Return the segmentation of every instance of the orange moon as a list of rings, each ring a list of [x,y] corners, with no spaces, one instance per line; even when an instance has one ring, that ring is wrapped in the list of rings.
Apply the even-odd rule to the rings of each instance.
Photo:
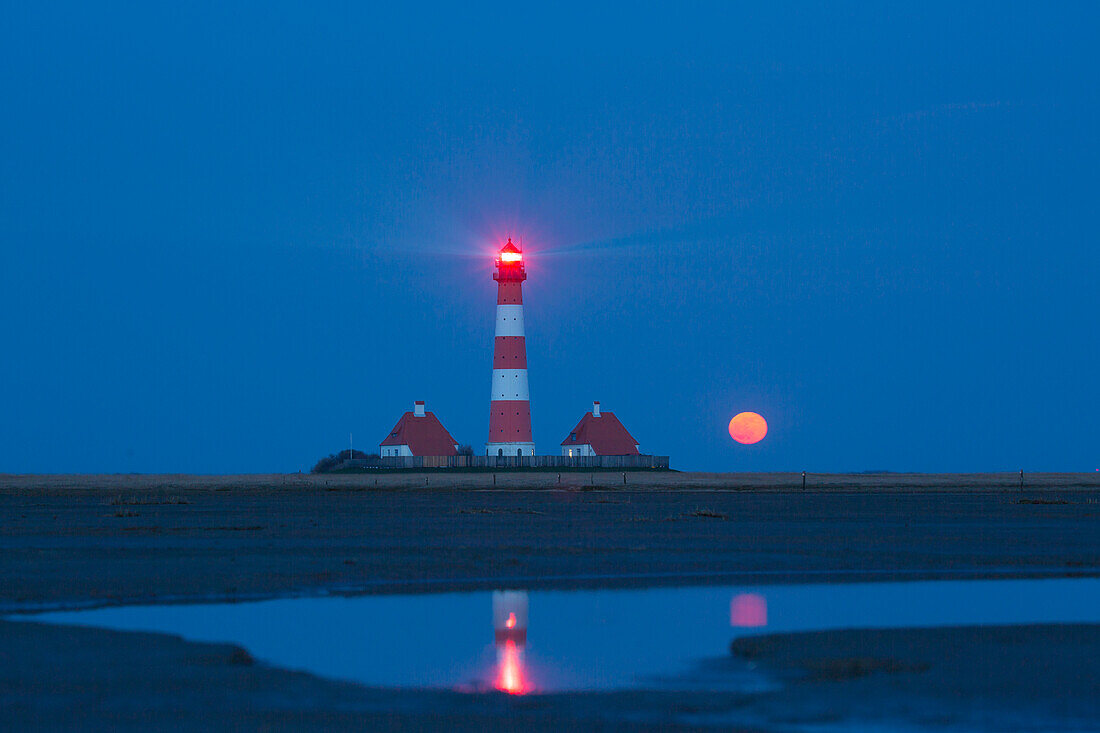
[[[755,444],[764,438],[768,430],[768,424],[762,416],[754,412],[743,412],[734,416],[730,421],[728,430],[732,439],[742,444]]]

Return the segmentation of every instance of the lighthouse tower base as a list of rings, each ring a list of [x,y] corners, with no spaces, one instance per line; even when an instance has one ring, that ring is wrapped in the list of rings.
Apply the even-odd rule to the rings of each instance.
[[[508,442],[504,443],[486,443],[486,456],[531,456],[535,455],[535,444],[532,442]]]

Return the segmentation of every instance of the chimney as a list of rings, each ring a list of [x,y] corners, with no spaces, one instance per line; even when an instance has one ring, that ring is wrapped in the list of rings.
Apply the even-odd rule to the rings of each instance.
[[[414,417],[425,417],[425,401],[414,401]]]
[[[600,417],[600,401],[594,401],[593,404],[592,415],[597,418]]]

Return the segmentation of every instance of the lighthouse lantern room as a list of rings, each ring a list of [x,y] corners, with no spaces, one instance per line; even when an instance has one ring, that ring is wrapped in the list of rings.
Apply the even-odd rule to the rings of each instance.
[[[498,283],[490,411],[489,437],[486,446],[486,456],[535,456],[535,447],[532,437],[522,298],[522,283],[527,278],[522,253],[509,238],[495,262],[496,270],[493,277]]]

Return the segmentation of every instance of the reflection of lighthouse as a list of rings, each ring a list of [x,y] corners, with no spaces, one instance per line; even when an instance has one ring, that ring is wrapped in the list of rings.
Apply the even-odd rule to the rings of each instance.
[[[534,456],[535,448],[532,437],[522,298],[522,284],[526,277],[522,254],[509,239],[496,261],[497,272],[493,276],[498,282],[498,299],[495,332],[491,396],[489,437],[486,446],[486,455],[505,456]]]
[[[528,600],[527,593],[522,591],[496,591],[492,593],[493,606],[494,640],[497,651],[497,671],[494,683],[495,689],[512,694],[523,694],[529,690],[528,682],[525,678],[523,654],[526,643],[528,614]]]

